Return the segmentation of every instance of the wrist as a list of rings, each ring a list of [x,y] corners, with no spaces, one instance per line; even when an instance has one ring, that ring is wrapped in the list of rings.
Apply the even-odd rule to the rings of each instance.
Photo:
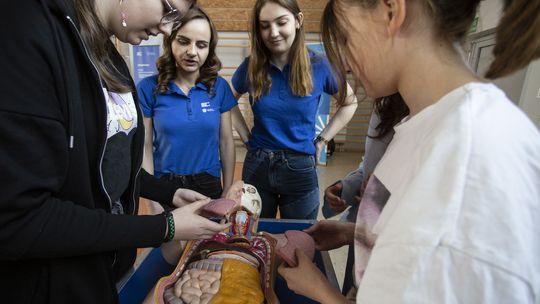
[[[175,225],[173,213],[169,211],[165,211],[163,214],[165,218],[166,224],[166,229],[164,238],[164,242],[168,242],[172,240],[174,238],[175,230]]]
[[[320,134],[315,138],[314,143],[317,144],[320,142],[324,143],[324,145],[327,145],[329,141],[330,140],[328,140]]]

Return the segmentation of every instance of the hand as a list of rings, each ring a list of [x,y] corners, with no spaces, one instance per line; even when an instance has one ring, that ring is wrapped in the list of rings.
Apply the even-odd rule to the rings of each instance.
[[[334,212],[339,213],[343,212],[346,208],[346,202],[345,200],[341,198],[341,193],[343,188],[343,184],[341,182],[337,182],[337,183],[325,189],[324,194],[325,199],[329,204],[330,207]]]
[[[325,143],[323,141],[319,141],[315,144],[316,148],[316,155],[315,153],[316,160],[316,164],[318,165],[322,165],[322,163],[320,161],[320,156],[322,152],[324,149]]]
[[[172,213],[174,217],[175,225],[175,231],[174,240],[189,240],[210,238],[217,233],[223,231],[228,228],[231,224],[219,224],[214,222],[199,215],[201,208],[207,204],[210,200],[209,198],[197,201],[180,208],[175,209]]]
[[[173,197],[173,198],[172,202],[174,206],[179,207],[179,208],[196,201],[207,199],[207,197],[195,191],[188,189],[180,188],[178,189],[177,189]]]
[[[323,220],[303,231],[312,236],[315,242],[315,246],[317,250],[325,250],[323,251],[339,248],[345,245],[352,244],[354,240],[354,234],[355,224],[353,223],[330,220]]]
[[[222,197],[233,200],[239,203],[241,202],[241,198],[243,194],[243,190],[244,182],[240,180],[235,182],[226,190],[228,191],[223,191],[222,196]]]
[[[289,267],[286,263],[282,263],[278,268],[278,272],[286,281],[289,289],[290,289],[296,293],[307,297],[322,303],[337,303],[342,301],[337,301],[331,297],[342,298],[341,294],[331,286],[326,278],[317,267],[300,249],[296,249],[295,253],[298,261],[298,267]],[[305,279],[309,277],[309,281]]]

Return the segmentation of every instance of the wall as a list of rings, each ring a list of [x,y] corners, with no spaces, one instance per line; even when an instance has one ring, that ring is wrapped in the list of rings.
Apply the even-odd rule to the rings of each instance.
[[[479,21],[477,32],[490,29],[496,27],[499,21],[501,12],[503,5],[502,0],[486,0],[480,2],[480,6],[478,11]]]
[[[530,64],[526,74],[525,81],[521,97],[519,103],[519,105],[537,126],[540,130],[540,59]]]
[[[240,32],[247,31],[250,16],[255,0],[199,0],[198,4],[206,10],[216,25],[219,31],[231,31]],[[297,0],[305,18],[305,26],[306,32],[320,32],[320,19],[327,0]]]

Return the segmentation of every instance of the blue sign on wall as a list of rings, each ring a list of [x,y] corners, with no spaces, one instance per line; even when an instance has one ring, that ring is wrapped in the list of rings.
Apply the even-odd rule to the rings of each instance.
[[[134,80],[137,85],[140,80],[152,75],[157,74],[156,62],[160,55],[160,45],[139,45],[137,46],[133,46],[133,68]]]

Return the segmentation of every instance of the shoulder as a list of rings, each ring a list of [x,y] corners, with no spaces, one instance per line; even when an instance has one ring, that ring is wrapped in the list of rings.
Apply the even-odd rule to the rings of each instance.
[[[313,72],[317,74],[332,74],[332,69],[327,57],[323,54],[319,53],[310,52],[310,60],[312,67]]]
[[[327,63],[327,57],[322,53],[317,52],[309,51],[309,55],[310,61],[312,64],[324,64],[326,60]]]
[[[226,79],[225,79],[221,76],[217,76],[215,82],[215,86],[217,87],[228,86],[228,83]]]
[[[158,77],[157,75],[153,75],[140,80],[140,81],[137,86],[140,89],[146,89],[150,88],[154,89],[158,82]]]
[[[249,65],[250,58],[249,56],[245,58],[244,59],[238,67],[235,73],[235,74],[240,72],[239,71],[243,72],[241,73],[246,73],[247,69]]]
[[[538,130],[532,123],[525,113],[520,109],[506,96],[504,92],[493,84],[489,83],[474,83],[463,86],[465,103],[461,107],[460,112],[465,113],[471,122],[472,127],[485,135],[498,133],[498,136],[502,135],[509,138],[507,140],[518,139],[524,136],[530,138],[533,136],[538,136]]]

